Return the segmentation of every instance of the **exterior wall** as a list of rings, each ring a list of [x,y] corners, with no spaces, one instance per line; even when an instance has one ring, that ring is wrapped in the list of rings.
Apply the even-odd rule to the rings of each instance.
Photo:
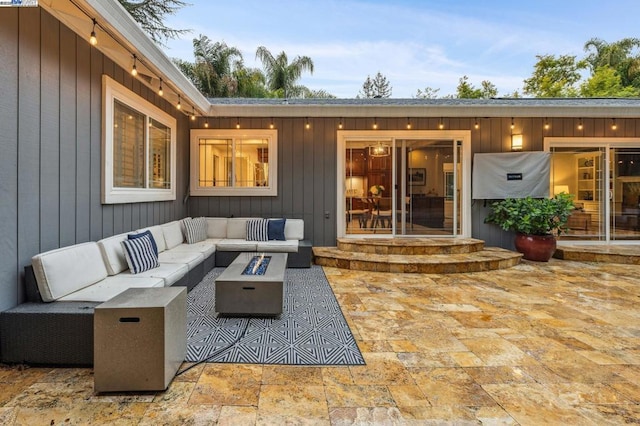
[[[192,216],[206,215],[213,216],[254,216],[303,218],[305,222],[305,237],[313,242],[313,246],[336,246],[336,191],[337,185],[336,154],[338,124],[342,121],[344,130],[371,130],[375,119],[379,130],[406,130],[407,118],[309,118],[310,129],[305,128],[306,118],[208,118],[209,128],[234,129],[238,120],[242,129],[266,129],[273,122],[278,132],[279,149],[278,168],[278,197],[190,197],[188,213]],[[610,130],[611,119],[606,118],[582,119],[584,130],[577,130],[578,118],[548,118],[549,130],[544,130],[545,118],[515,118],[513,133],[523,133],[523,151],[542,151],[544,137],[640,137],[640,119],[616,119],[617,131]],[[444,116],[443,122],[447,130],[471,130],[472,153],[501,152],[511,152],[511,117],[478,119],[479,129],[474,128],[475,118],[453,118]],[[488,208],[482,200],[475,200],[472,204],[472,237],[485,240],[487,246],[513,247],[513,235],[483,222],[488,213]],[[437,130],[441,118],[427,118],[411,117],[412,130]],[[192,124],[192,128],[204,128],[204,118]]]
[[[35,253],[86,241],[93,241],[119,233],[180,218],[186,216],[186,206],[183,201],[187,184],[189,125],[186,117],[103,55],[41,8],[5,8],[0,15],[0,158],[0,301],[0,311],[23,302],[22,276],[24,267]],[[107,74],[130,89],[178,118],[177,187],[177,200],[169,202],[111,205],[101,205],[101,74]]]

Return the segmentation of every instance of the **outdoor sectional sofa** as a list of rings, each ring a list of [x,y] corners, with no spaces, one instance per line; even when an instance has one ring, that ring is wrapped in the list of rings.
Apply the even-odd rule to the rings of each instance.
[[[187,220],[175,221],[109,237],[96,242],[88,242],[65,247],[35,255],[30,266],[25,267],[25,286],[27,302],[0,313],[0,362],[54,365],[93,365],[93,315],[95,306],[132,287],[186,286],[189,291],[215,266],[228,266],[240,252],[288,252],[288,267],[311,267],[311,244],[304,239],[304,223],[302,219],[273,220],[280,225],[279,239],[262,241],[247,239],[247,224],[252,218],[204,218],[206,231],[200,241],[188,243],[189,237],[185,224]],[[130,239],[129,234],[143,235],[149,231],[157,247],[158,266],[133,275],[123,249],[123,241]]]

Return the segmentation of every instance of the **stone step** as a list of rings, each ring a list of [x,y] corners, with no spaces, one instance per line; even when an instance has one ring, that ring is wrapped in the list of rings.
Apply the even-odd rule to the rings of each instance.
[[[636,245],[613,245],[558,245],[553,257],[559,259],[584,262],[596,262],[624,264],[640,265],[640,246]]]
[[[313,247],[314,262],[319,265],[354,270],[400,273],[436,273],[440,274],[476,272],[509,268],[518,264],[523,254],[499,248],[486,248],[482,250],[464,253],[448,254],[417,254],[413,255],[399,254],[381,254],[342,250],[337,247]]]
[[[480,251],[484,249],[484,241],[470,238],[465,239],[447,238],[339,238],[337,241],[337,248],[344,251],[377,254],[422,255],[449,254],[458,254],[476,252]]]

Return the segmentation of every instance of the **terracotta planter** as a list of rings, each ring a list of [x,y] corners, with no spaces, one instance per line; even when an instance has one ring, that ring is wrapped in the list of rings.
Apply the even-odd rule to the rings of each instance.
[[[515,238],[515,247],[517,251],[523,253],[523,258],[529,260],[543,262],[548,262],[556,250],[556,238],[552,235],[530,235],[518,233]]]

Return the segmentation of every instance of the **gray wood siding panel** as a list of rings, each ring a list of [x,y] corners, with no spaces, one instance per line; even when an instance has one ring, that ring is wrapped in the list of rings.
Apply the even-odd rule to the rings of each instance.
[[[77,240],[76,231],[76,179],[77,165],[76,156],[77,152],[76,117],[77,100],[76,91],[77,86],[76,77],[76,35],[66,27],[61,27],[60,36],[60,97],[59,101],[60,115],[60,236],[59,246],[73,245]]]
[[[79,243],[91,240],[91,48],[88,43],[76,43],[77,54],[76,69],[76,93],[77,97],[76,120],[76,205],[77,212],[76,217],[76,238]]]
[[[41,135],[40,196],[41,201],[40,206],[40,248],[42,252],[59,247],[60,239],[60,102],[60,48],[59,43],[60,23],[47,13],[42,13],[41,46],[41,115],[40,119]]]
[[[5,310],[15,305],[18,300],[17,284],[19,275],[17,258],[18,246],[18,153],[18,121],[16,115],[18,104],[19,49],[18,40],[18,9],[9,9],[0,14],[0,59],[0,87],[2,91],[0,98],[0,144],[2,150],[0,157],[0,213],[0,251],[3,255],[0,260],[0,310]]]
[[[101,205],[101,179],[102,73],[108,73],[123,82],[127,73],[90,46],[84,37],[78,36],[40,8],[8,8],[0,14],[0,118],[0,144],[3,150],[0,156],[0,251],[4,254],[0,259],[0,311],[9,308],[24,300],[22,277],[23,268],[30,263],[31,257],[39,252],[89,240],[94,241],[113,234],[114,228],[123,232],[152,224],[181,218],[187,210],[182,203],[188,172],[188,121],[165,101],[158,98],[138,81],[129,80],[129,85],[142,96],[157,101],[159,107],[174,114],[178,120],[178,184],[176,201],[108,206]],[[114,221],[114,210],[120,212],[120,220]]]

